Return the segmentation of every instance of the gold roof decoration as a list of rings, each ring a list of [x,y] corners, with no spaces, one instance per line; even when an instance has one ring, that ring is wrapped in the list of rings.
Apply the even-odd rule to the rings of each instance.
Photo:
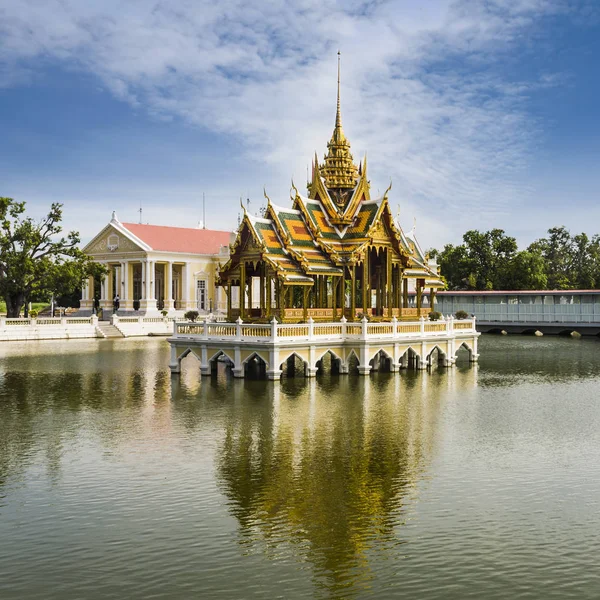
[[[342,213],[351,195],[348,190],[354,190],[359,177],[358,167],[354,164],[350,148],[350,144],[343,131],[341,120],[340,97],[340,52],[338,52],[337,106],[335,124],[333,134],[328,144],[328,152],[320,169],[321,175],[325,180],[325,184],[336,204]]]
[[[340,105],[340,59],[338,54],[337,107],[334,132],[329,144],[324,163],[320,163],[316,153],[312,165],[312,178],[308,185],[308,197],[302,196],[292,180],[290,195],[293,204],[290,209],[274,204],[263,189],[267,205],[262,217],[251,216],[242,201],[244,217],[232,250],[231,260],[221,269],[221,281],[237,279],[240,261],[264,260],[272,277],[276,277],[285,285],[314,285],[316,276],[345,277],[349,267],[364,260],[369,248],[387,248],[391,252],[392,262],[401,272],[411,268],[427,275],[428,284],[439,279],[437,272],[428,265],[426,257],[417,242],[413,231],[406,234],[393,216],[388,197],[392,183],[378,199],[370,199],[370,184],[367,173],[367,155],[359,165],[354,165],[349,144],[342,129]]]

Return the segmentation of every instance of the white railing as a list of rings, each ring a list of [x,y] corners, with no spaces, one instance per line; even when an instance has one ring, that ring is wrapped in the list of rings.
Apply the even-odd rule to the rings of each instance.
[[[136,316],[120,316],[116,314],[112,314],[110,323],[114,325],[123,324],[137,324],[160,323],[166,323],[173,322],[177,319],[172,316],[158,317]]]
[[[0,331],[12,327],[37,327],[56,326],[67,327],[70,325],[98,325],[98,320],[96,316],[86,317],[60,317],[22,318],[7,318],[0,315]]]
[[[281,324],[275,319],[266,324],[246,324],[240,318],[234,323],[190,322],[174,322],[173,331],[174,338],[189,338],[201,340],[278,343],[325,340],[335,339],[341,341],[347,340],[396,339],[420,339],[434,337],[446,337],[476,332],[475,318],[462,320],[456,320],[451,317],[437,321],[427,321],[422,317],[419,321],[411,322],[398,321],[394,316],[391,321],[370,323],[366,318],[359,322],[348,322],[343,317],[339,322],[325,323],[314,323],[311,318],[306,324]]]
[[[87,318],[78,317],[46,318],[7,318],[0,315],[0,341],[36,340],[49,339],[61,339],[98,337],[98,319],[95,315]]]

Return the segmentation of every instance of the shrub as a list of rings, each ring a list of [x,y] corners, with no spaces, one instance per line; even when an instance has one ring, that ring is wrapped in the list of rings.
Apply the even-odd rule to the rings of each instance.
[[[455,318],[460,320],[468,318],[468,316],[469,316],[467,312],[463,310],[458,310],[455,314]]]
[[[37,318],[38,314],[38,311],[33,309],[29,311],[29,317],[33,319]]]
[[[185,313],[184,316],[185,319],[190,321],[195,322],[199,316],[199,312],[196,310],[190,310]]]
[[[429,319],[432,321],[438,321],[441,317],[442,316],[440,312],[436,311],[433,311],[429,313]]]
[[[164,318],[165,317],[168,315],[168,311],[164,309],[162,311],[161,309],[161,314]]]

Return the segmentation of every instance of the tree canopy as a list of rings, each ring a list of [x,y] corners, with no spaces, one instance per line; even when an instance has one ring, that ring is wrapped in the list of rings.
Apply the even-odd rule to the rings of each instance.
[[[476,230],[467,231],[463,236],[463,243],[459,245],[447,244],[441,251],[433,250],[429,254],[438,259],[441,273],[445,278],[450,290],[490,290],[555,289],[593,289],[600,286],[600,235],[594,235],[591,239],[584,233],[573,235],[564,227],[555,227],[548,230],[547,236],[534,242],[525,250],[519,250],[515,238],[508,236],[501,228],[482,233]]]
[[[83,284],[86,277],[104,274],[105,268],[93,262],[78,247],[80,240],[78,232],[71,231],[65,236],[61,236],[62,204],[53,203],[46,217],[37,222],[30,217],[25,216],[25,202],[17,202],[11,198],[0,197],[0,294],[6,301],[8,317],[19,317],[22,309],[28,301],[34,298],[49,298],[52,293],[59,295],[70,292]]]

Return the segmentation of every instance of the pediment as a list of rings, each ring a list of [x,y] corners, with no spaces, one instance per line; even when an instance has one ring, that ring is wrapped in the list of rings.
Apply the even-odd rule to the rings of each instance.
[[[109,224],[108,226],[89,243],[84,247],[84,252],[90,256],[113,253],[117,254],[125,252],[140,252],[146,250],[127,237],[125,234]]]

